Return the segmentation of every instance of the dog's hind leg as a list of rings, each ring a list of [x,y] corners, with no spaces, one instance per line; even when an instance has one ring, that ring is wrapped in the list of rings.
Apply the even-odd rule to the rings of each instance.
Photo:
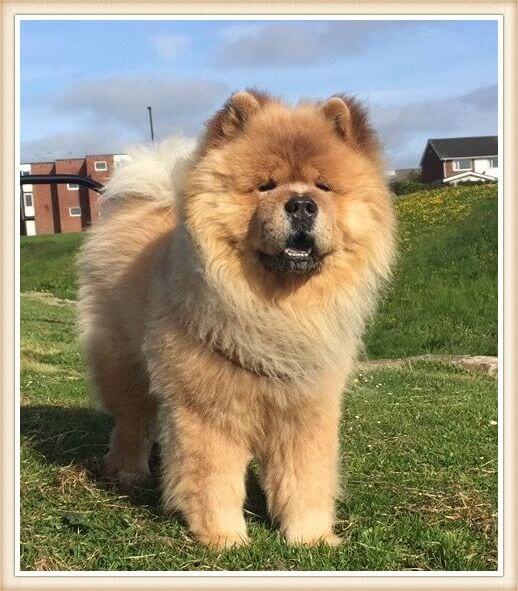
[[[123,485],[137,485],[149,476],[149,458],[152,446],[155,440],[155,425],[158,408],[158,401],[149,391],[149,382],[144,362],[125,359],[120,349],[115,351],[108,351],[104,347],[95,351],[90,350],[89,358],[92,378],[104,408],[114,417],[115,423],[111,436],[109,451],[104,462],[103,473],[106,478],[117,481]]]

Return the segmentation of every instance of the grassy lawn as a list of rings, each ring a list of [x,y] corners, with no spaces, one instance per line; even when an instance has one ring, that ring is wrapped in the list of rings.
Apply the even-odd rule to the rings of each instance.
[[[75,257],[83,235],[78,233],[76,234],[46,235],[21,238],[20,261],[21,268],[20,277],[20,288],[22,292],[31,290],[48,292],[62,298],[76,298],[75,271]]]
[[[356,376],[344,401],[342,448],[344,493],[339,502],[337,531],[346,541],[339,549],[287,547],[269,522],[254,468],[250,472],[247,511],[252,543],[249,547],[219,553],[197,546],[178,517],[164,515],[160,509],[157,476],[158,456],[153,459],[153,477],[144,489],[125,496],[99,479],[100,462],[106,450],[111,419],[94,409],[88,399],[82,359],[76,344],[73,259],[81,235],[23,238],[22,242],[21,506],[21,568],[33,570],[496,570],[497,407],[496,380],[432,364],[417,364],[407,369],[379,369]],[[370,328],[367,350],[371,356],[392,357],[429,352],[494,354],[496,350],[496,193],[494,188],[475,187],[412,195],[398,201],[402,252],[394,286],[387,291],[380,315]]]

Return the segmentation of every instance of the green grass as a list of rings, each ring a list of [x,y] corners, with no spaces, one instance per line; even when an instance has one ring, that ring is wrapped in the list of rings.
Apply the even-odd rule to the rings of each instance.
[[[61,298],[76,298],[75,269],[75,257],[83,235],[78,233],[72,234],[46,235],[27,237],[21,237],[20,254],[20,287],[22,292],[32,290],[49,292]]]
[[[396,205],[399,223],[399,260],[394,273],[394,281],[385,294],[383,301],[366,337],[367,353],[369,357],[395,357],[431,353],[497,355],[497,189],[494,185],[439,189],[435,191],[418,193],[398,199]]]
[[[157,478],[158,456],[153,459],[153,477],[145,488],[125,496],[99,479],[101,457],[105,453],[112,420],[92,407],[88,399],[84,364],[75,339],[75,292],[72,260],[80,235],[26,238],[22,241],[21,412],[21,569],[35,570],[496,570],[497,452],[497,400],[495,379],[422,363],[406,369],[379,369],[356,376],[345,398],[341,430],[344,494],[339,502],[337,531],[346,541],[339,549],[287,547],[269,521],[255,471],[250,472],[247,514],[252,544],[245,548],[216,553],[194,543],[180,518],[161,513]],[[398,201],[403,248],[395,284],[386,296],[381,316],[369,331],[369,352],[385,357],[426,352],[491,352],[496,333],[496,287],[495,283],[496,233],[496,195],[485,187],[428,193],[429,205],[417,194]],[[422,291],[427,276],[433,296]],[[432,200],[443,197],[448,209]],[[462,335],[454,334],[462,324]]]

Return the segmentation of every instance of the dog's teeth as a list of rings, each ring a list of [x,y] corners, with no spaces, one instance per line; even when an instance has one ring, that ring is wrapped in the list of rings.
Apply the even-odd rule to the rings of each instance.
[[[295,250],[290,248],[286,248],[284,252],[287,256],[301,258],[307,258],[309,255],[309,251],[303,251]]]

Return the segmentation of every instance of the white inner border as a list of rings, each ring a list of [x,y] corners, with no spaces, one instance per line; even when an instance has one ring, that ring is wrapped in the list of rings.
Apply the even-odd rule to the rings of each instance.
[[[389,576],[408,577],[503,577],[503,418],[504,333],[503,328],[504,291],[503,286],[504,245],[503,236],[504,207],[503,200],[504,181],[503,128],[503,15],[416,15],[331,15],[327,14],[311,15],[264,15],[260,14],[232,15],[201,15],[193,14],[171,15],[45,15],[15,15],[15,141],[16,147],[14,184],[15,206],[14,232],[15,238],[15,452],[15,468],[18,485],[15,491],[15,576],[46,577],[94,576],[163,577],[208,577],[241,577],[289,575],[295,577],[335,576],[346,577],[385,577]],[[447,20],[458,21],[481,20],[496,21],[498,25],[498,149],[499,166],[502,172],[498,185],[498,418],[498,569],[494,571],[310,571],[87,571],[24,571],[20,569],[20,402],[20,234],[18,214],[20,206],[19,186],[20,154],[20,22],[26,20],[134,20],[151,21],[155,20],[230,21],[300,21],[409,20],[413,21],[428,20]]]

